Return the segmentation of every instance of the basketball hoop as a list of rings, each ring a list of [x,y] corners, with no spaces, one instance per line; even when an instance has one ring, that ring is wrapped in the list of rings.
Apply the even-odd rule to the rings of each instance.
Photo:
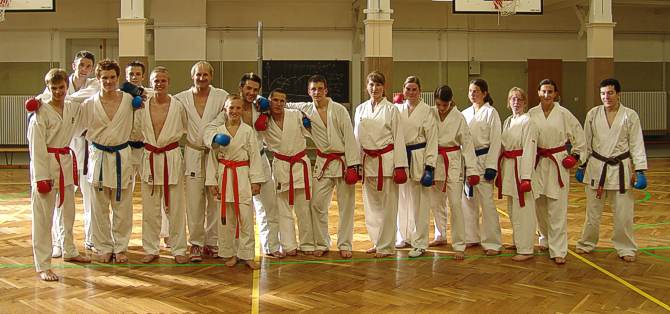
[[[516,14],[517,4],[518,6],[518,0],[494,0],[493,2],[495,9],[499,11],[498,12],[500,16],[510,16]]]
[[[5,10],[9,7],[11,0],[0,0],[0,22],[3,22],[5,19]]]

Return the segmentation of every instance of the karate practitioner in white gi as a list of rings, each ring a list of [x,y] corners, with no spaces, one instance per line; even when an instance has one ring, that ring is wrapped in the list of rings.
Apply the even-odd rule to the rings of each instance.
[[[132,192],[130,188],[132,169],[128,140],[133,127],[133,99],[131,95],[118,90],[120,67],[116,62],[108,59],[98,63],[95,71],[101,87],[101,92],[83,102],[81,117],[82,129],[86,131],[86,138],[91,145],[89,149],[88,172],[87,179],[91,185],[92,193],[92,239],[98,254],[93,257],[98,261],[108,263],[114,258],[117,263],[128,262],[127,251],[132,228]],[[110,219],[110,205],[113,217]]]
[[[462,112],[470,129],[478,162],[477,173],[484,178],[481,183],[473,187],[466,186],[466,192],[462,197],[463,210],[465,223],[466,247],[475,246],[481,244],[487,255],[498,255],[502,247],[501,240],[501,232],[498,212],[493,201],[493,182],[497,173],[497,161],[500,150],[501,123],[498,112],[493,106],[493,100],[488,91],[488,83],[482,79],[475,79],[470,82],[468,96],[472,105]],[[482,217],[481,228],[479,223],[480,208]]]
[[[569,185],[569,169],[575,166],[579,160],[579,156],[584,152],[584,132],[579,122],[569,110],[561,106],[555,100],[558,95],[558,88],[555,82],[549,79],[545,79],[540,82],[537,93],[540,97],[540,105],[531,108],[528,113],[534,123],[539,129],[539,134],[537,142],[537,159],[535,167],[537,180],[533,180],[533,193],[536,198],[536,212],[540,236],[539,240],[540,248],[544,250],[548,247],[550,257],[557,264],[564,264],[568,249],[567,232],[567,212]],[[569,155],[566,146],[568,142],[573,146]]]
[[[150,263],[159,258],[159,250],[162,212],[165,212],[170,222],[169,238],[171,250],[176,262],[180,264],[186,263],[190,260],[186,255],[187,246],[186,239],[185,193],[183,183],[183,158],[179,145],[179,141],[186,132],[188,121],[185,110],[181,102],[168,94],[169,84],[169,73],[165,67],[157,67],[151,72],[150,81],[154,92],[145,103],[145,107],[136,112],[136,120],[142,133],[143,145],[142,171],[141,175],[142,185],[142,241],[145,254],[142,263]]]
[[[525,91],[517,87],[513,87],[508,94],[508,106],[512,111],[512,115],[503,122],[501,138],[502,147],[498,163],[498,174],[496,181],[499,200],[503,195],[507,196],[507,202],[508,214],[512,224],[513,234],[513,244],[511,248],[516,249],[516,254],[511,260],[518,261],[523,261],[533,258],[535,235],[537,229],[535,207],[535,199],[531,184],[533,178],[536,155],[538,131],[537,127],[525,111],[527,98]]]
[[[577,244],[577,253],[588,253],[595,249],[599,239],[599,228],[604,202],[608,201],[613,211],[614,227],[612,242],[617,253],[625,262],[632,262],[636,260],[637,245],[634,239],[634,197],[630,188],[645,189],[647,184],[644,172],[647,168],[646,154],[639,117],[635,111],[621,104],[620,99],[621,85],[617,79],[606,79],[600,82],[600,94],[602,105],[594,107],[587,114],[584,127],[586,142],[586,163],[577,172],[578,181],[585,183],[586,201],[586,218],[581,237]]]
[[[219,256],[227,259],[225,264],[230,267],[235,266],[241,259],[250,269],[258,269],[259,265],[254,261],[255,255],[255,241],[252,202],[252,196],[260,193],[261,183],[266,181],[261,162],[261,158],[255,133],[252,127],[242,122],[243,100],[239,95],[230,95],[225,103],[224,111],[227,116],[226,122],[215,129],[216,134],[203,140],[212,144],[211,157],[208,161],[208,167],[206,185],[221,203],[221,221],[218,225],[219,231]]]
[[[453,92],[449,86],[443,85],[436,90],[434,94],[436,106],[433,110],[437,116],[437,131],[438,143],[437,152],[438,156],[435,169],[435,183],[430,189],[430,207],[433,213],[435,224],[435,237],[429,246],[439,246],[447,243],[447,204],[451,212],[450,220],[451,230],[452,248],[455,252],[455,260],[464,260],[464,252],[466,247],[464,219],[461,202],[461,196],[463,192],[464,173],[466,175],[471,186],[477,185],[480,179],[477,170],[477,163],[470,131],[466,121],[453,100]]]
[[[222,111],[228,92],[210,85],[213,75],[213,68],[207,61],[199,61],[192,67],[191,74],[194,86],[174,96],[181,101],[185,108],[188,118],[188,124],[186,146],[184,150],[185,175],[187,202],[187,215],[189,235],[189,241],[191,245],[190,253],[192,262],[201,262],[203,255],[211,257],[218,257],[218,227],[216,223],[220,223],[220,212],[215,198],[205,186],[206,172],[206,161],[209,156],[209,149],[203,141],[204,128],[210,122]]]
[[[32,221],[32,242],[35,267],[42,281],[55,281],[59,278],[51,269],[52,239],[52,226],[56,207],[61,216],[62,230],[61,244],[64,249],[63,253],[65,262],[74,262],[89,263],[91,258],[80,255],[74,243],[73,234],[73,226],[75,214],[74,195],[74,185],[78,184],[77,160],[73,152],[68,146],[80,121],[80,104],[66,99],[68,84],[66,71],[60,69],[52,69],[45,75],[45,83],[50,94],[49,101],[36,100],[40,106],[30,117],[27,134],[29,144],[30,162]]]
[[[354,119],[354,134],[361,148],[363,156],[363,198],[365,213],[366,225],[373,247],[367,250],[367,253],[374,253],[376,258],[388,257],[394,253],[395,238],[397,226],[398,185],[407,182],[407,154],[405,148],[404,134],[398,108],[384,97],[384,91],[385,77],[380,72],[372,72],[367,76],[366,85],[370,99],[357,107]]]
[[[342,258],[352,258],[352,246],[355,202],[355,184],[358,180],[358,169],[360,165],[360,151],[354,136],[352,122],[348,111],[344,106],[327,97],[328,89],[326,78],[320,75],[314,75],[308,79],[307,93],[312,97],[312,102],[296,103],[288,103],[287,108],[297,109],[305,113],[312,122],[311,126],[311,137],[317,148],[315,165],[313,174],[312,197],[310,204],[312,217],[312,224],[316,248],[314,255],[319,257],[329,250],[331,241],[328,229],[328,213],[334,189],[337,188],[337,199],[339,212],[338,221],[337,247]]]
[[[406,243],[410,243],[412,250],[408,253],[408,257],[418,257],[424,254],[428,246],[429,233],[428,228],[430,224],[429,191],[433,184],[437,150],[437,137],[436,116],[434,112],[421,98],[421,86],[419,78],[415,76],[410,76],[404,81],[403,88],[404,102],[396,105],[400,113],[400,122],[403,127],[406,153],[409,166],[409,175],[408,182],[399,186],[398,209],[398,228],[395,247],[400,248],[406,247]]]

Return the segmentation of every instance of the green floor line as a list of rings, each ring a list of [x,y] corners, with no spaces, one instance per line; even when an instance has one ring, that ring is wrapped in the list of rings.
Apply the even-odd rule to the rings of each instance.
[[[645,197],[642,199],[634,201],[637,203],[643,203],[649,201],[651,198],[651,194],[650,192],[645,190],[644,193],[645,191]]]
[[[638,224],[634,225],[634,230],[643,229],[653,228],[657,226],[666,225],[670,225],[670,221],[665,221],[663,222],[647,224]]]
[[[649,256],[651,256],[657,258],[666,262],[670,262],[670,258],[663,256],[658,255],[648,251],[644,250],[645,251],[640,251],[643,253]]]

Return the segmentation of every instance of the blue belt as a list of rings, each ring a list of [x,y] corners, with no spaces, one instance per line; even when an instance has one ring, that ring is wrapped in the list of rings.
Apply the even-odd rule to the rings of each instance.
[[[475,154],[476,156],[480,156],[488,153],[489,151],[489,147],[484,147],[486,148],[483,148],[475,150]]]
[[[411,156],[411,152],[414,150],[424,148],[426,147],[426,143],[425,142],[421,143],[408,145],[406,145],[406,150],[408,163],[408,167],[412,168],[411,167],[411,160],[412,160]]]
[[[144,148],[144,142],[140,141],[129,141],[127,142],[130,147],[136,149]]]
[[[110,153],[115,153],[116,161],[116,179],[117,183],[116,196],[116,201],[121,201],[121,157],[119,151],[129,146],[128,142],[119,145],[113,146],[105,146],[94,142],[90,143],[96,148],[102,151]],[[99,180],[102,185],[103,179],[103,169],[102,158],[101,160],[101,167],[100,171]]]

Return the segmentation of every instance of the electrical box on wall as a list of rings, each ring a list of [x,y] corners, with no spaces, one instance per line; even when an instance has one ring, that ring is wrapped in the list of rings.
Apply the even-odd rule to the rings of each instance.
[[[472,60],[470,61],[469,62],[469,75],[480,75],[481,71],[480,70],[480,63],[481,62]]]

